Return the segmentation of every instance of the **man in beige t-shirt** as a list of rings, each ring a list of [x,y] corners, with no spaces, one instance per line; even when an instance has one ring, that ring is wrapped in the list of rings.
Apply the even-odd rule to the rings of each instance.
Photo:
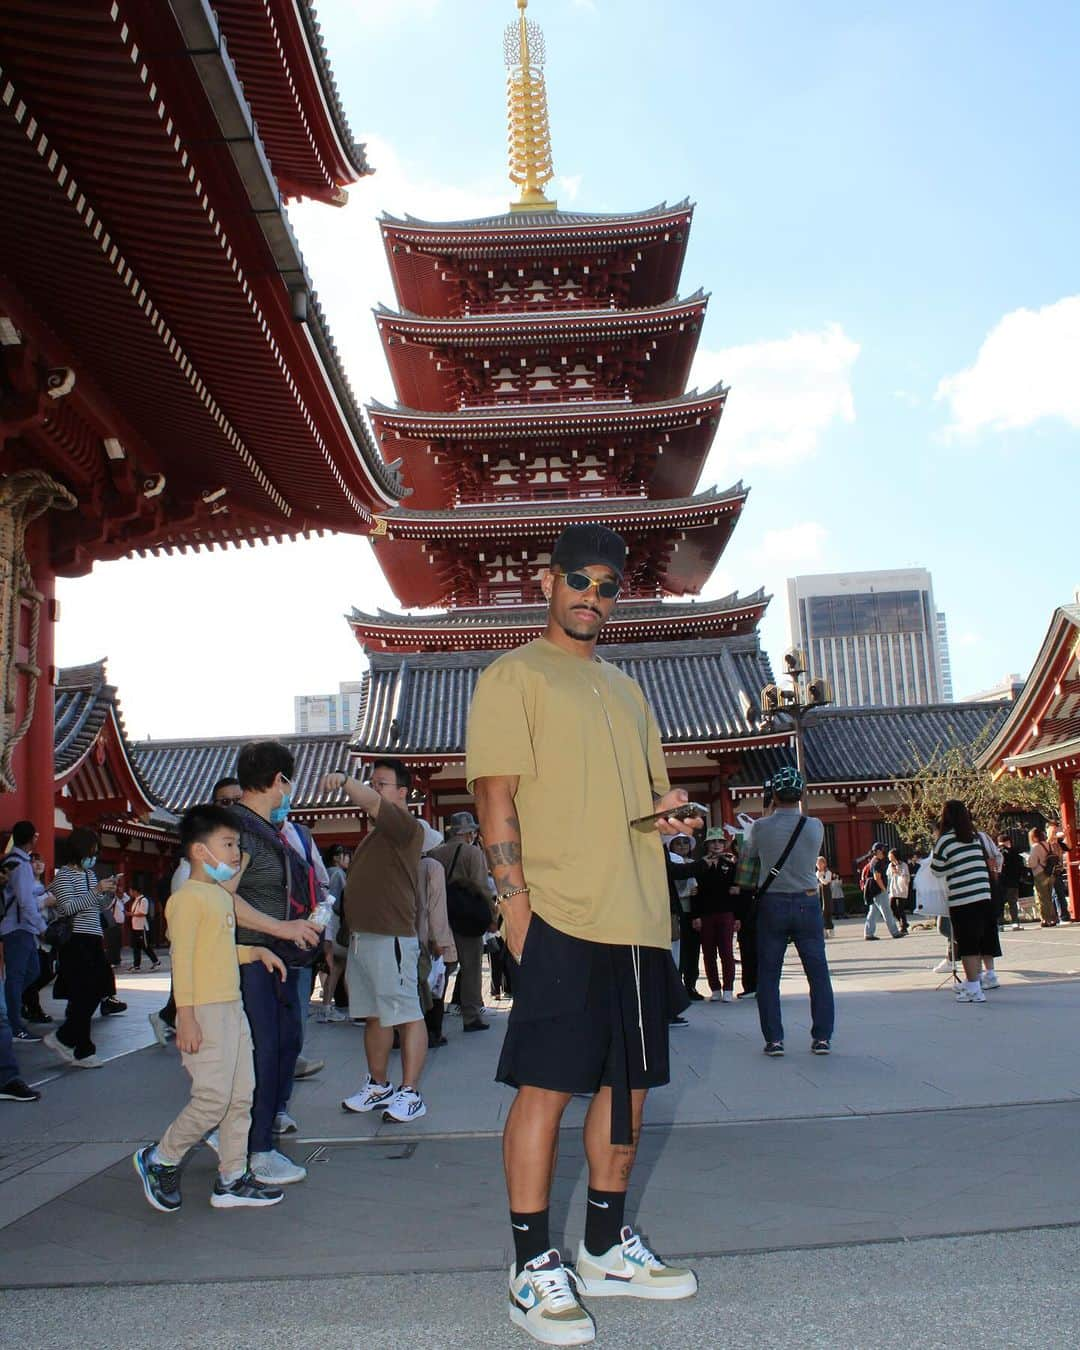
[[[661,835],[687,832],[703,822],[630,823],[685,803],[687,793],[669,788],[658,728],[639,687],[631,678],[596,655],[596,642],[620,592],[627,548],[619,535],[600,525],[572,525],[558,538],[541,585],[550,608],[544,636],[495,660],[478,681],[468,721],[466,779],[473,790],[510,953],[520,966],[514,977],[514,1001],[496,1078],[518,1089],[504,1130],[504,1155],[516,1256],[510,1276],[510,1320],[547,1343],[580,1343],[593,1338],[594,1328],[550,1243],[548,1205],[560,1120],[572,1094],[594,1094],[583,1131],[589,1172],[585,1236],[576,1261],[576,1288],[588,1293],[669,1299],[691,1296],[698,1288],[693,1272],[663,1265],[623,1217],[646,1091],[668,1082],[668,1021],[688,1004],[670,954],[669,902]]]

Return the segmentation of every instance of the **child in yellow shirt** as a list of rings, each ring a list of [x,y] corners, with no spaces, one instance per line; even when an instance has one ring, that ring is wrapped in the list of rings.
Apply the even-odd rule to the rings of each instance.
[[[285,980],[287,972],[280,958],[264,947],[236,945],[233,895],[223,887],[238,871],[241,859],[239,828],[229,809],[208,803],[188,809],[180,824],[181,849],[191,866],[191,878],[170,897],[166,908],[177,1016],[176,1041],[192,1083],[191,1100],[156,1144],[139,1150],[132,1159],[150,1205],[166,1213],[181,1208],[180,1169],[186,1154],[212,1130],[219,1130],[219,1172],[209,1202],[216,1208],[265,1206],[279,1203],[284,1191],[259,1181],[249,1170],[247,1148],[254,1080],[252,1041],[240,994],[239,965],[258,961]]]

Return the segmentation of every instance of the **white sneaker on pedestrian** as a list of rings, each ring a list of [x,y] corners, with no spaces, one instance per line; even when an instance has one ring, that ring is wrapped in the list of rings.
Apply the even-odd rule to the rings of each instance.
[[[426,1115],[427,1109],[422,1097],[415,1089],[402,1086],[384,1109],[383,1120],[406,1123]]]
[[[539,1342],[551,1345],[574,1345],[592,1342],[595,1338],[595,1326],[591,1317],[581,1305],[558,1252],[552,1249],[528,1262],[518,1274],[511,1265],[509,1277],[510,1320]]]
[[[983,990],[993,990],[1000,988],[1000,981],[995,971],[984,971],[980,975],[980,983]]]
[[[44,1035],[42,1043],[56,1054],[66,1063],[72,1063],[75,1057],[74,1050],[59,1041],[56,1032],[51,1032]]]
[[[719,990],[712,990],[709,996],[709,1002],[722,1002],[722,992]]]
[[[342,1109],[354,1113],[364,1113],[389,1105],[396,1095],[395,1089],[391,1083],[376,1084],[369,1073],[365,1082],[359,1091],[342,1101]]]
[[[331,1023],[345,1023],[350,1021],[350,1016],[346,1009],[331,1006],[328,1012],[327,1021]]]
[[[71,1062],[73,1066],[85,1069],[94,1069],[103,1067],[104,1061],[99,1058],[95,1053],[81,1058],[73,1058]]]
[[[275,1115],[272,1127],[273,1133],[280,1135],[287,1134],[294,1134],[298,1133],[298,1125],[294,1118],[283,1110]]]
[[[161,1016],[159,1012],[153,1012],[148,1015],[148,1020],[157,1042],[161,1046],[165,1046],[170,1038],[175,1037],[175,1029],[168,1024]]]
[[[948,959],[944,959],[935,965],[932,969],[933,973],[938,973],[940,974],[952,972],[954,968],[954,963]]]
[[[734,991],[731,989],[724,989],[722,993],[721,1001],[725,1003],[729,1003],[734,1001]]]
[[[1022,931],[1022,925],[1020,922],[1016,922],[1011,925],[1012,931]]]
[[[654,1300],[675,1300],[693,1296],[699,1287],[693,1270],[668,1266],[655,1255],[630,1225],[621,1228],[619,1243],[600,1256],[592,1255],[582,1243],[579,1247],[575,1268],[575,1277],[583,1294],[592,1297],[633,1297]]]
[[[985,993],[981,987],[977,987],[973,990],[964,985],[956,995],[956,1001],[959,1003],[986,1003]]]
[[[286,1185],[302,1181],[307,1177],[306,1168],[292,1162],[288,1157],[276,1150],[250,1154],[250,1170],[258,1180],[272,1186]]]

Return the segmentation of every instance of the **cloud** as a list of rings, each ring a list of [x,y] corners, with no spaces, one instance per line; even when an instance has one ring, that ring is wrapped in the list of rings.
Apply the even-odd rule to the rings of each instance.
[[[818,522],[808,521],[781,528],[766,530],[755,552],[755,557],[764,565],[778,567],[796,566],[799,571],[805,571],[807,564],[817,562],[821,559],[824,545],[829,533],[826,527]]]
[[[1080,423],[1080,294],[1037,309],[1020,308],[1005,315],[986,336],[972,365],[940,381],[935,398],[948,406],[949,420],[945,435],[952,437],[972,435],[985,429],[1004,431],[1029,427],[1046,418],[1057,418],[1078,429]]]
[[[813,456],[826,432],[837,423],[852,423],[856,418],[851,374],[861,345],[846,334],[838,323],[829,323],[817,331],[791,333],[790,337],[697,353],[691,381],[704,389],[720,380],[732,388],[713,455],[719,456],[742,472],[746,465],[786,465]]]

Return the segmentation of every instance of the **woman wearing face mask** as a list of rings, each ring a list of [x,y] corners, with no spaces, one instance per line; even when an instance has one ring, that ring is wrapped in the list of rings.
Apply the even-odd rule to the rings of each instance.
[[[49,889],[55,900],[55,915],[73,920],[73,933],[59,951],[59,972],[68,998],[66,1018],[59,1030],[44,1037],[44,1043],[65,1061],[82,1068],[101,1067],[90,1032],[91,1019],[98,1004],[109,997],[116,987],[102,940],[101,913],[114,902],[115,880],[109,877],[99,882],[93,870],[98,848],[98,837],[89,829],[77,828],[62,844],[62,864],[57,870]]]

